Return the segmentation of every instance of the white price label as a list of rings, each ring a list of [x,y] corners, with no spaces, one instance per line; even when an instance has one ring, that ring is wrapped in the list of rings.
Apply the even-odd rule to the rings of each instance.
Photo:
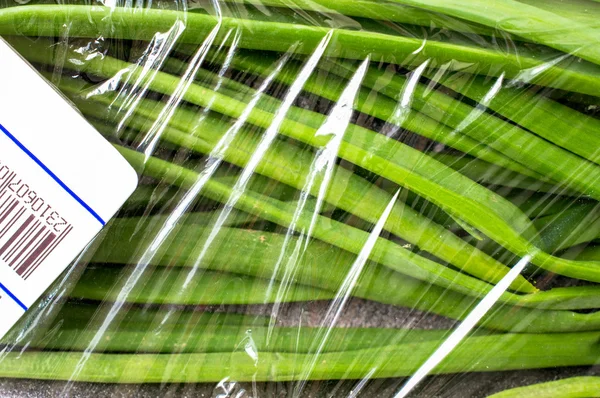
[[[137,176],[134,170],[116,150],[48,83],[0,38],[0,337],[4,335],[94,237],[117,211],[137,186]]]

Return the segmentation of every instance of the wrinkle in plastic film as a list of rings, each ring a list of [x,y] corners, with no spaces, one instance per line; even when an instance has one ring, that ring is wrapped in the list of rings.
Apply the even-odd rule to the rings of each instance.
[[[599,149],[597,26],[600,5],[590,0],[544,3],[508,0],[501,3],[412,1],[244,0],[131,3],[47,2],[14,3],[6,0],[0,9],[0,34],[72,102],[139,172],[140,186],[118,214],[2,343],[0,358],[0,392],[27,384],[42,392],[42,380],[52,380],[51,395],[84,395],[98,387],[106,395],[304,396],[474,397],[517,396],[509,388],[520,386],[553,394],[576,387],[594,392],[600,321],[598,250]]]

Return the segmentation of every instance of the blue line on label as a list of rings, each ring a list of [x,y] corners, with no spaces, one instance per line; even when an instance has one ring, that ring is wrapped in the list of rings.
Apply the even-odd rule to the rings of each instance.
[[[0,289],[2,290],[25,311],[29,310],[28,309],[28,307],[23,304],[11,291],[2,284],[0,282]]]
[[[0,123],[0,130],[23,151],[35,162],[53,179],[82,206],[95,218],[104,226],[106,223],[97,213],[69,188],[47,167],[30,151],[14,136],[3,126]]]

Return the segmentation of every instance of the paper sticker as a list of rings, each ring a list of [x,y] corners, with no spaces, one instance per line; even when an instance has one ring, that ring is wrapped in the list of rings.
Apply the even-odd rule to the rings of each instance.
[[[0,38],[0,311],[0,337],[4,335],[94,237],[134,191],[137,184],[137,176],[134,170],[109,142],[105,139],[47,82],[26,62]]]

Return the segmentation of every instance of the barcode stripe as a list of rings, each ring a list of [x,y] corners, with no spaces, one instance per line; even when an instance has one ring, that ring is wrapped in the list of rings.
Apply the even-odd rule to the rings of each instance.
[[[38,212],[33,210],[27,205],[9,188],[9,184],[18,178],[16,174],[11,172],[8,178],[0,183],[0,260],[15,271],[22,279],[26,280],[37,270],[73,230],[73,226],[67,223],[63,231],[59,233],[54,230],[57,226],[51,226],[44,220]]]
[[[13,199],[13,200],[8,207],[3,213],[4,214],[0,215],[0,226],[3,223],[5,218],[8,217],[14,208],[18,203],[19,202],[15,199]]]
[[[0,228],[2,225],[2,223],[5,218],[10,214],[10,207],[14,202],[14,200],[10,202],[10,195],[0,207],[0,209],[4,209],[0,211]]]
[[[22,205],[17,212],[11,219],[7,224],[5,228],[0,232],[0,239],[2,239],[6,234],[17,222],[25,212],[25,209]]]
[[[14,178],[16,174],[13,172],[11,172],[5,182],[0,186],[0,190],[4,190],[12,181]]]
[[[8,195],[4,202],[0,205],[0,209],[3,209],[6,204],[10,201],[11,197],[9,196]],[[4,196],[5,191],[2,193]]]
[[[18,274],[22,276],[32,266],[36,259],[38,259],[41,253],[49,246],[53,243],[57,236],[57,235],[53,233],[49,233],[43,240],[30,254],[17,271]]]
[[[9,261],[8,259],[13,255],[22,247],[25,242],[33,233],[39,226],[41,223],[37,220],[26,232],[23,236],[12,248],[7,254],[4,258],[4,260],[8,262]]]
[[[26,219],[26,220],[17,230],[7,241],[0,249],[0,255],[6,251],[12,244],[15,240],[19,238],[31,223],[34,220],[35,216],[31,215]]]
[[[16,268],[15,266],[18,260],[27,252],[29,248],[37,242],[38,242],[38,239],[46,229],[46,228],[42,226],[35,234],[33,238],[29,240],[29,241],[17,256],[13,258],[11,262],[9,262],[9,266]]]
[[[3,238],[10,228],[12,228],[18,219],[25,211],[24,207],[22,206],[21,206],[8,222],[4,228],[0,231],[0,239]],[[18,206],[18,201],[16,203]]]
[[[54,243],[54,244],[46,249],[45,253],[43,253],[37,261],[32,267],[29,272],[22,277],[26,280],[53,251],[69,234],[73,228],[70,224],[69,226],[59,237]]]

